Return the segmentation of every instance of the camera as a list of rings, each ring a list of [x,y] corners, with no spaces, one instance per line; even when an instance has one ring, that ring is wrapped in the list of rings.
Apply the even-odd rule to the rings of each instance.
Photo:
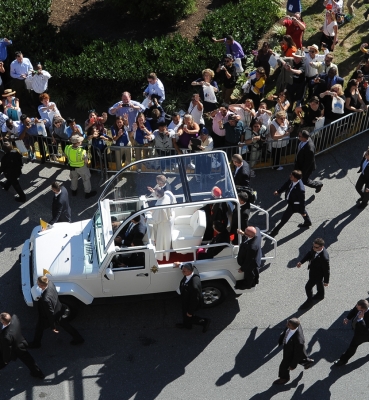
[[[129,104],[124,103],[123,102],[122,107],[129,107]]]

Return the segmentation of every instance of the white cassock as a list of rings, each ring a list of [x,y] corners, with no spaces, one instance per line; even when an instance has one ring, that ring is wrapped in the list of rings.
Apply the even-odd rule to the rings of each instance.
[[[171,248],[172,213],[169,207],[166,209],[160,209],[152,211],[152,218],[154,234],[156,249],[157,251],[166,250],[170,250]],[[155,205],[157,206],[166,205],[170,205],[171,201],[170,197],[165,193],[163,197],[158,199]],[[170,251],[164,253],[160,253],[156,255],[157,260],[162,261],[164,255],[167,262],[170,256]]]

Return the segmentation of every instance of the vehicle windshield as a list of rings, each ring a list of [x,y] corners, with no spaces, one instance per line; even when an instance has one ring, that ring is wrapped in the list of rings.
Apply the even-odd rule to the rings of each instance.
[[[161,191],[167,193],[172,199],[171,204],[182,204],[186,207],[194,203],[201,204],[214,200],[212,193],[213,187],[220,188],[221,197],[231,200],[238,200],[226,154],[220,150],[215,152],[187,154],[162,158],[147,159],[134,163],[123,169],[112,178],[105,189],[99,200],[100,212],[95,218],[95,230],[97,227],[104,243],[105,249],[113,234],[114,228],[114,223],[122,223],[135,212],[149,208],[154,208],[163,204],[158,200]]]

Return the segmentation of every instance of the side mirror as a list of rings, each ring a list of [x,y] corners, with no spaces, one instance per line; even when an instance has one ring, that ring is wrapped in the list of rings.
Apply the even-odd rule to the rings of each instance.
[[[106,268],[105,275],[104,275],[106,279],[110,280],[114,280],[115,278],[114,273],[111,267],[107,267],[109,268]]]

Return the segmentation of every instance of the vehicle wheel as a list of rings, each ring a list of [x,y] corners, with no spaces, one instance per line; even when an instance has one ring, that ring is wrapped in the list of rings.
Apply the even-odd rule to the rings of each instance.
[[[216,306],[224,301],[227,295],[227,288],[223,283],[219,282],[212,281],[206,282],[206,281],[202,283],[202,288],[203,300],[204,308],[207,308]]]
[[[69,321],[73,320],[76,316],[78,312],[77,311],[77,300],[69,296],[60,296],[59,299],[62,304],[65,308],[65,312],[62,318],[65,318],[65,320]]]

